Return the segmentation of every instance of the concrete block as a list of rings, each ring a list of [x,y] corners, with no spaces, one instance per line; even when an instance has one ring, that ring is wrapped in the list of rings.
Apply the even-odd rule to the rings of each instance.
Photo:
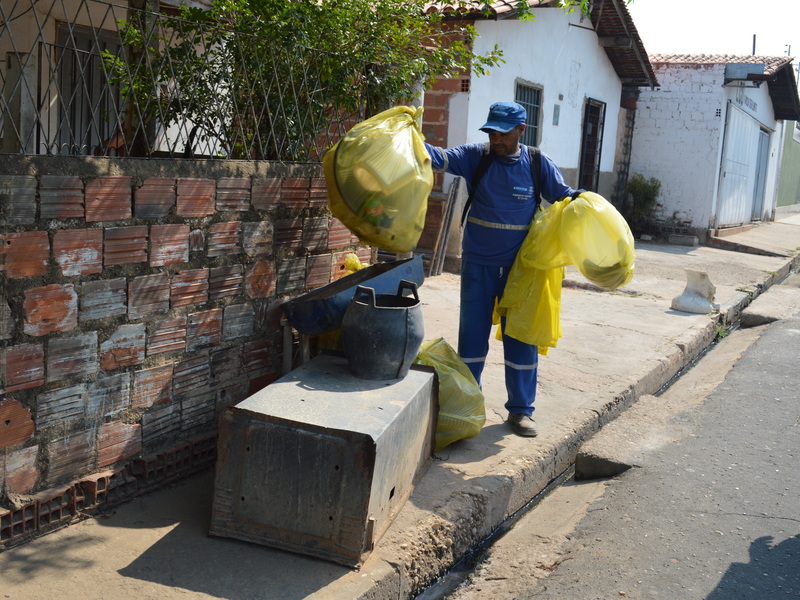
[[[53,239],[53,255],[56,262],[60,267],[63,275],[68,276],[80,276],[101,273],[103,269],[103,238],[104,232],[102,228],[87,229],[61,230],[55,232]]]
[[[184,263],[189,260],[189,225],[183,224],[152,225],[150,236],[151,240],[150,259],[150,267]]]
[[[241,252],[241,222],[235,221],[230,222],[212,224],[209,229],[207,255],[211,257],[236,255]]]
[[[224,177],[217,180],[216,199],[216,209],[219,212],[236,211],[248,211],[250,208],[251,184],[249,178]]]
[[[130,219],[132,215],[132,178],[127,176],[103,176],[88,182],[85,189],[85,218],[87,222],[126,220]]]
[[[275,264],[273,261],[258,261],[251,265],[246,274],[244,280],[244,284],[245,292],[249,298],[266,298],[275,294],[277,284]]]
[[[350,376],[345,359],[321,354],[303,366],[225,412],[221,417],[217,468],[210,533],[271,546],[332,561],[349,566],[360,566],[412,491],[414,483],[431,462],[437,416],[435,376],[431,369],[412,368],[407,377],[390,383],[369,381]]]
[[[42,175],[39,184],[40,219],[61,219],[84,218],[85,213],[84,202],[84,185],[81,179],[75,176]]]
[[[80,287],[80,319],[81,323],[86,321],[110,318],[127,314],[127,281],[125,277],[85,282]]]
[[[78,297],[73,284],[52,284],[45,286],[25,290],[23,303],[24,319],[23,330],[25,334],[33,336],[42,336],[55,332],[63,332],[76,329],[78,324]]]
[[[49,263],[50,248],[49,237],[47,231],[27,231],[29,232],[8,233],[0,237],[0,271],[4,271],[7,277],[16,279],[42,276],[46,274]]]
[[[44,384],[44,346],[40,343],[30,343],[11,346],[0,350],[0,355],[3,359],[0,369],[0,393],[8,393],[40,386]]]
[[[148,178],[143,183],[141,187],[135,190],[134,195],[134,210],[136,217],[143,218],[165,217],[176,203],[176,180],[173,178]]]
[[[33,437],[35,428],[30,410],[22,405],[19,401],[11,399],[6,399],[0,402],[0,424],[4,425],[0,431],[0,449],[6,448],[25,443]]]
[[[209,273],[209,299],[212,301],[228,297],[240,296],[244,278],[242,265],[238,264],[234,265],[221,267],[211,267]]]
[[[148,226],[127,226],[125,227],[114,227],[105,229],[104,240],[104,251],[103,262],[105,266],[121,265],[126,264],[144,263],[148,261],[147,247],[148,243]]]
[[[201,178],[179,178],[177,181],[177,215],[186,218],[190,218],[207,216],[213,214],[215,210],[215,200],[216,184],[214,180]]]
[[[162,320],[155,323],[149,333],[147,345],[147,356],[161,353],[175,351],[184,351],[186,346],[187,321],[187,317],[177,317],[179,318]]]

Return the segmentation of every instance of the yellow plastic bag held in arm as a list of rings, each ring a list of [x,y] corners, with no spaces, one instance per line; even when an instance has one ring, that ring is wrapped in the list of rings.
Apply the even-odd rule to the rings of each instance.
[[[424,137],[421,132],[422,108],[398,106],[378,114],[356,125],[326,153],[322,161],[329,194],[328,205],[332,213],[365,243],[390,251],[407,252],[414,249],[424,228],[428,197],[433,184],[433,175],[430,158],[424,146]]]
[[[458,440],[476,437],[480,432],[486,420],[483,394],[470,370],[452,347],[442,337],[423,343],[414,363],[433,367],[437,373],[439,384],[439,411],[434,448],[438,451]]]
[[[565,267],[573,263],[587,279],[599,286],[608,289],[615,289],[630,282],[634,273],[634,241],[628,225],[616,209],[600,195],[592,192],[582,192],[576,199],[567,198],[536,214],[530,230],[514,262],[502,297],[497,307],[497,315],[505,317],[505,334],[529,344],[538,346],[541,354],[547,354],[547,348],[554,347],[561,336],[560,315],[561,287]]]
[[[634,274],[635,258],[633,236],[626,221],[613,205],[595,192],[583,192],[563,209],[560,231],[561,246],[571,261],[586,278],[600,287],[611,290],[616,289],[630,282]]]

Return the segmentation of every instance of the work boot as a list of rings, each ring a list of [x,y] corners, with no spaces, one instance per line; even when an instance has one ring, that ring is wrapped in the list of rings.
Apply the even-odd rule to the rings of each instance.
[[[531,416],[524,414],[509,414],[507,421],[516,435],[524,437],[535,437],[538,433],[537,425]]]

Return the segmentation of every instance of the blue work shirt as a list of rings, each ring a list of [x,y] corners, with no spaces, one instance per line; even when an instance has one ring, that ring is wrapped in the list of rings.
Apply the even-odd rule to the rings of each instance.
[[[510,267],[526,235],[536,208],[536,195],[531,171],[529,154],[525,146],[521,146],[521,152],[513,157],[495,157],[476,189],[465,228],[462,243],[462,259],[486,266]],[[484,153],[485,143],[467,144],[448,149],[442,149],[426,143],[426,147],[431,158],[433,169],[464,177],[471,192],[473,176]],[[574,190],[565,184],[562,174],[550,157],[541,153],[541,196],[549,202],[573,195]]]

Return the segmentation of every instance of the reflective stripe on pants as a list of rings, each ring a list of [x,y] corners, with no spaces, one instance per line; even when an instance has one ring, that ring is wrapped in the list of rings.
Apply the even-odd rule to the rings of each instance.
[[[479,383],[489,348],[489,339],[492,327],[492,316],[495,300],[501,298],[508,275],[509,268],[482,266],[462,260],[459,334],[458,343],[458,352]],[[533,414],[537,383],[538,348],[503,335],[506,389],[508,397],[505,406],[509,413]]]

